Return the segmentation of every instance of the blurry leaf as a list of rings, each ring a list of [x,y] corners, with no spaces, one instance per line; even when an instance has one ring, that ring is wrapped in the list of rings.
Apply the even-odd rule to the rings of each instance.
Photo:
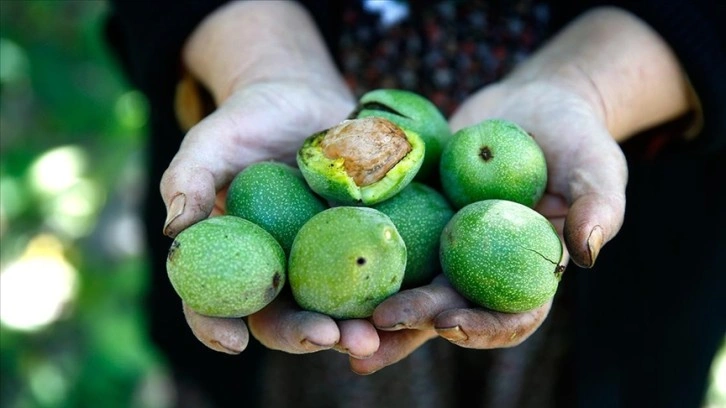
[[[17,178],[10,176],[0,175],[0,207],[2,210],[4,215],[11,219],[19,215],[28,204],[27,191],[25,187]]]
[[[149,113],[146,99],[141,92],[135,90],[124,93],[116,100],[115,109],[116,116],[119,122],[124,126],[130,129],[139,129],[146,125]]]
[[[48,362],[35,368],[31,374],[29,383],[31,391],[36,399],[44,406],[60,406],[65,398],[68,391],[68,380],[59,368]]]
[[[0,405],[4,407],[74,407],[85,406],[126,407],[134,405],[134,395],[153,370],[158,370],[159,358],[146,330],[142,299],[148,278],[146,259],[136,256],[113,258],[99,247],[103,234],[79,238],[78,231],[119,219],[121,210],[138,218],[138,205],[143,188],[145,167],[143,161],[130,159],[141,154],[145,140],[148,107],[143,95],[128,86],[102,35],[108,4],[104,1],[0,1],[0,148],[0,191],[4,215],[12,215],[11,223],[4,221],[1,254],[5,263],[18,257],[32,237],[54,229],[70,231],[69,225],[83,226],[62,237],[67,260],[79,271],[80,291],[75,301],[56,322],[33,334],[22,334],[0,327]],[[49,170],[33,165],[43,154],[56,148],[71,145],[83,154],[83,165],[77,168],[73,160],[49,161]],[[114,205],[106,205],[106,193],[113,193]],[[132,161],[136,171],[127,170]]]
[[[24,50],[19,45],[8,39],[4,38],[0,38],[0,85],[11,83],[23,80],[27,78],[29,69],[29,60]]]

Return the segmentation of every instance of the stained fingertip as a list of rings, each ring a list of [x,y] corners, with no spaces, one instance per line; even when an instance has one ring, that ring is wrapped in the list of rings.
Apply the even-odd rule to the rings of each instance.
[[[577,230],[567,229],[564,236],[566,245],[572,261],[580,267],[585,268],[592,268],[604,244],[603,228],[596,224],[585,237],[581,230]]]
[[[335,347],[338,338],[335,332],[330,334],[325,333],[321,336],[317,335],[321,328],[316,326],[318,322],[309,322],[310,324],[302,322],[302,326],[294,326],[278,331],[271,331],[266,328],[262,328],[258,325],[251,327],[253,334],[264,346],[274,350],[280,350],[288,353],[297,354],[311,353],[330,349]]]
[[[333,319],[328,316],[313,312],[301,310],[289,296],[289,292],[284,291],[281,295],[260,311],[247,317],[250,331],[259,342],[270,349],[279,350],[294,354],[314,352],[332,348],[339,341],[340,335],[338,327]]]
[[[430,329],[433,318],[439,313],[447,309],[465,307],[468,302],[449,285],[441,283],[433,283],[428,285],[403,291],[387,299],[374,310],[372,320],[376,327],[385,331],[399,331],[405,329]]]
[[[320,351],[330,349],[334,347],[334,344],[329,344],[321,343],[304,338],[300,342],[301,347],[305,350],[311,352]]]
[[[418,320],[419,316],[415,316],[416,312],[419,308],[417,297],[415,290],[409,290],[400,292],[382,302],[374,311],[370,319],[376,327],[382,330],[389,331],[393,331],[407,328],[412,320]]]
[[[438,315],[435,322],[436,332],[441,336],[461,347],[483,349],[510,347],[516,346],[528,338],[544,322],[553,302],[549,301],[537,308],[523,313],[503,313],[480,308],[451,310]]]
[[[601,248],[603,244],[603,232],[601,227],[597,224],[591,231],[588,237],[587,243],[589,256],[589,267],[593,266],[599,254]]]
[[[465,331],[459,325],[452,327],[439,327],[435,328],[436,332],[442,337],[450,341],[455,343],[464,341],[468,340],[469,337]]]
[[[349,356],[351,360],[364,360],[369,358],[373,356],[373,353],[366,355],[358,355],[352,352],[348,349],[339,345],[334,346],[332,349],[340,353],[345,354]]]
[[[340,339],[338,343],[338,347],[347,352],[352,357],[359,359],[364,359],[370,357],[379,349],[380,343],[380,339],[375,327],[369,321],[358,319],[338,321],[338,326],[340,333]]]
[[[324,347],[328,347],[328,345],[315,342],[305,338],[300,341],[301,344],[305,347],[317,348]]]
[[[333,319],[325,315],[313,312],[292,310],[290,314],[286,315],[282,315],[278,325],[281,329],[278,335],[283,336],[282,332],[293,337],[301,338],[301,344],[305,344],[313,347],[319,350],[329,349],[335,346],[341,339],[341,331]],[[275,335],[275,333],[269,333],[268,335]]]
[[[235,355],[239,354],[243,351],[235,347],[229,347],[221,342],[213,341],[209,343],[204,343],[208,347],[216,351],[221,352],[226,354]]]
[[[216,196],[216,186],[215,179],[211,171],[203,168],[189,159],[184,157],[180,151],[162,176],[160,187],[160,192],[167,209],[167,215],[162,229],[163,234],[172,238],[188,227],[201,220],[208,218],[214,208]]]
[[[173,197],[168,207],[166,220],[163,227],[163,234],[173,238],[176,234],[176,230],[170,227],[171,223],[183,214],[186,203],[186,195],[182,193],[179,193]]]
[[[212,317],[201,315],[194,311],[184,304],[183,307],[184,315],[188,325],[197,339],[209,348],[216,351],[234,355],[241,353],[247,346],[249,339],[249,332],[244,320],[237,318],[226,318]]]
[[[380,330],[385,331],[396,331],[408,328],[408,327],[405,323],[401,322],[388,326],[383,326],[379,325],[375,326]]]
[[[606,194],[593,192],[580,195],[572,204],[565,221],[564,230],[564,239],[572,261],[579,266],[585,268],[592,268],[604,245],[617,234],[623,223],[625,208],[625,194],[613,193]]]

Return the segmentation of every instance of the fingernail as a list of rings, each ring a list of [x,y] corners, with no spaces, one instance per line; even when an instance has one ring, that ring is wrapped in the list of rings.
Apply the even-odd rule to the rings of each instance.
[[[183,213],[185,208],[186,198],[185,194],[180,193],[173,197],[167,211],[167,217],[164,224],[163,231],[164,235],[171,237],[174,232],[173,230],[169,228],[171,223]]]
[[[379,326],[375,326],[379,329],[385,331],[395,331],[407,328],[408,327],[405,323],[400,322],[390,326],[383,327]]]
[[[321,344],[314,342],[313,342],[307,339],[303,339],[300,343],[304,348],[309,349],[316,349],[323,348],[327,349],[332,347],[328,345],[326,345]]]
[[[603,234],[601,226],[595,226],[592,230],[588,238],[587,242],[590,261],[588,267],[592,267],[594,265],[603,244]]]
[[[367,359],[373,356],[373,354],[365,355],[358,355],[350,352],[350,350],[346,348],[339,345],[335,345],[337,346],[332,347],[332,349],[342,354],[345,354],[353,358],[361,360]]]
[[[212,340],[210,346],[211,349],[229,354],[236,355],[242,352],[244,350],[230,345],[226,345],[221,342],[217,340]]]
[[[466,341],[469,337],[463,330],[460,326],[456,326],[447,328],[436,328],[437,333],[448,340],[454,342]]]

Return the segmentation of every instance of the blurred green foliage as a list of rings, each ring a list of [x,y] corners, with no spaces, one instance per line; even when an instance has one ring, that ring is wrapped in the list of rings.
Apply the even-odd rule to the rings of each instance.
[[[101,1],[42,1],[0,0],[0,265],[3,279],[0,336],[0,407],[161,407],[169,405],[170,385],[161,359],[146,334],[142,300],[148,274],[138,208],[144,192],[143,147],[148,110],[143,96],[126,83],[102,35],[109,5]],[[65,286],[69,289],[59,294],[57,286]]]

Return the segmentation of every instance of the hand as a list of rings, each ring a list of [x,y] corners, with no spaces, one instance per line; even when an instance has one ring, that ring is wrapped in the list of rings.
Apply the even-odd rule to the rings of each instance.
[[[353,320],[337,322],[327,316],[300,310],[289,297],[280,300],[248,318],[248,324],[254,336],[269,348],[295,353],[304,353],[332,347],[349,354],[351,367],[355,372],[366,374],[398,361],[429,339],[439,335],[462,347],[477,348],[494,348],[514,346],[523,341],[541,325],[551,306],[550,302],[533,311],[519,314],[497,313],[473,307],[450,286],[444,277],[440,276],[431,285],[402,292],[390,298],[377,308],[370,322],[365,320]],[[570,102],[563,102],[551,119],[540,123],[532,123],[530,128],[539,133],[562,135],[560,123],[584,123],[578,129],[597,129],[598,117],[594,109],[586,110],[588,106],[583,99],[572,95]],[[451,120],[456,129],[493,116],[467,117],[467,112],[492,112],[503,105],[502,88],[509,85],[499,85],[484,90],[470,99]],[[521,101],[540,94],[549,95],[552,101],[566,101],[563,89],[547,84],[503,90],[512,98],[511,104],[521,116],[516,119],[518,123],[526,123],[523,118],[532,116],[538,104],[529,104],[531,110],[525,110]],[[568,210],[567,202],[554,186],[559,185],[555,179],[537,209],[557,225],[560,233]],[[609,166],[596,166],[595,177],[602,176],[613,181],[597,179],[597,187],[615,184],[616,193],[622,195],[624,191],[625,172],[598,174]],[[625,167],[622,154],[610,135],[606,132],[593,136],[593,140],[605,140],[604,144],[613,146],[613,156],[605,158]],[[581,133],[564,131],[565,137],[581,138]],[[607,149],[593,142],[593,148],[602,153]],[[572,170],[588,173],[590,166]],[[507,117],[506,111],[496,112],[498,117]]]
[[[470,97],[452,117],[450,123],[453,131],[493,117],[514,121],[531,133],[544,151],[548,164],[549,179],[546,193],[536,209],[552,221],[566,244],[567,253],[579,266],[592,267],[604,244],[614,237],[620,229],[624,216],[627,167],[618,143],[646,128],[663,123],[698,108],[695,95],[668,44],[640,19],[622,10],[610,7],[593,9],[575,20],[503,81],[482,90]],[[497,313],[471,306],[449,286],[443,277],[438,277],[431,285],[399,293],[378,306],[372,319],[376,327],[393,331],[382,337],[379,351],[366,360],[350,360],[356,372],[370,373],[404,358],[421,344],[437,334],[460,346],[474,348],[510,347],[520,343],[535,331],[546,317],[551,304],[547,304],[536,310],[520,314]]]
[[[603,245],[616,234],[622,222],[625,200],[626,166],[617,142],[641,129],[677,116],[693,107],[689,89],[676,61],[660,38],[631,15],[612,9],[596,10],[578,20],[507,80],[474,94],[451,119],[453,131],[493,116],[515,121],[534,134],[549,162],[549,182],[546,194],[537,207],[559,230],[574,261],[583,266],[592,266]],[[463,347],[480,348],[508,347],[518,344],[536,330],[545,318],[552,304],[547,304],[536,310],[520,314],[496,313],[472,306],[455,292],[441,276],[430,285],[399,293],[380,305],[369,322],[362,320],[337,322],[325,316],[300,310],[284,295],[248,320],[253,335],[270,348],[300,353],[333,348],[349,353],[353,371],[366,374],[399,361],[429,339],[439,335]],[[209,198],[229,180],[232,160],[220,161],[212,154],[204,161],[211,166],[200,173],[187,172],[188,178],[178,185],[204,186],[201,196]],[[161,188],[170,212],[170,219],[166,227],[171,235],[200,218],[199,214],[211,211],[211,199],[194,201],[208,206],[190,208],[191,215],[174,211],[174,190]],[[275,152],[284,157],[286,149],[277,149],[272,141],[260,144],[257,138],[255,143],[242,143],[244,156],[235,155],[237,168],[266,157]],[[243,7],[276,7],[277,2],[245,2]],[[246,104],[250,111],[264,117],[265,109],[254,110],[256,104]],[[197,137],[196,146],[205,151]],[[246,338],[240,329],[238,339]],[[204,180],[195,183],[195,176]],[[328,74],[317,78],[332,78]]]
[[[295,154],[303,139],[309,135],[343,120],[353,109],[354,102],[348,94],[325,86],[283,82],[262,84],[248,87],[233,95],[218,109],[188,132],[179,150],[162,179],[161,186],[162,196],[170,202],[170,213],[172,217],[165,227],[165,233],[172,236],[190,224],[207,217],[225,213],[226,187],[234,176],[249,164],[262,160],[273,159],[294,163]],[[295,304],[288,291],[283,291],[277,299],[261,311],[246,318],[250,331],[261,343],[269,348],[294,353],[304,353],[333,348],[359,357],[371,355],[378,347],[378,338],[373,325],[364,320],[350,320],[337,322],[328,316],[300,310]],[[199,340],[214,350],[234,354],[245,350],[248,340],[248,331],[243,319],[212,318],[197,314],[185,306],[185,316],[190,327]],[[180,199],[183,212],[175,217],[174,209]]]
[[[561,236],[568,235],[564,264],[568,259],[568,250],[576,255],[577,264],[589,266],[594,262],[601,246],[619,230],[624,214],[624,194],[627,175],[624,157],[617,144],[604,126],[598,108],[565,84],[546,81],[527,83],[509,83],[505,81],[482,90],[470,97],[452,117],[450,123],[454,131],[489,118],[504,118],[519,124],[533,135],[542,148],[549,164],[549,179],[545,195],[536,208],[554,224]],[[380,329],[389,331],[381,340],[379,351],[367,360],[350,360],[356,372],[372,372],[400,360],[428,339],[438,335],[462,347],[484,349],[516,346],[530,336],[543,322],[552,306],[550,302],[530,312],[514,314],[496,312],[473,306],[449,285],[444,276],[440,275],[430,285],[401,292],[379,305],[373,316],[373,323]]]
[[[294,163],[295,154],[305,137],[336,124],[347,117],[354,108],[355,101],[335,68],[309,15],[294,2],[233,2],[207,17],[191,36],[184,48],[184,60],[189,71],[208,88],[219,106],[215,111],[190,129],[161,180],[160,190],[168,212],[163,233],[172,237],[194,223],[207,217],[224,213],[226,188],[236,174],[252,163],[271,159]],[[194,335],[211,349],[235,355],[246,348],[250,332],[266,347],[293,353],[303,353],[332,348],[357,356],[370,356],[378,347],[378,338],[372,324],[364,320],[336,321],[324,315],[300,310],[292,300],[288,290],[284,290],[275,301],[259,312],[248,317],[249,331],[244,319],[213,318],[200,315],[184,306],[184,314]]]
[[[223,211],[226,187],[239,172],[250,164],[264,160],[277,160],[294,164],[296,152],[305,137],[335,124],[344,119],[354,107],[354,101],[344,88],[292,80],[251,83],[233,94],[211,114],[189,130],[181,144],[180,148],[162,177],[160,188],[162,197],[168,208],[168,216],[164,226],[163,234],[173,237],[180,231],[211,214],[216,202],[217,212]]]

